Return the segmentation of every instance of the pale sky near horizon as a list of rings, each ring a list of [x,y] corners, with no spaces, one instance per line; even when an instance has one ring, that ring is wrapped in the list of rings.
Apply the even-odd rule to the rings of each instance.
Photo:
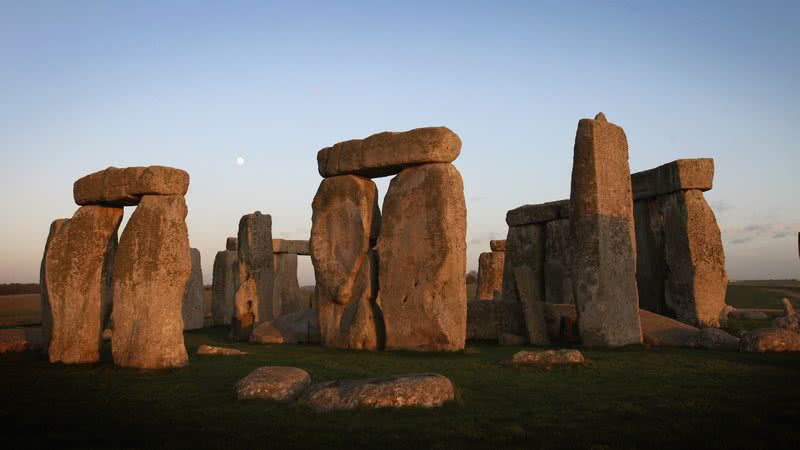
[[[39,264],[50,221],[73,214],[72,184],[77,178],[108,166],[165,165],[183,168],[191,174],[188,223],[191,245],[201,250],[206,285],[215,254],[235,232],[241,215],[257,210],[273,215],[273,237],[308,239],[312,200],[321,179],[316,168],[316,151],[339,141],[425,126],[447,126],[460,135],[464,146],[455,164],[463,175],[468,212],[468,269],[477,269],[478,253],[488,250],[488,240],[506,237],[505,211],[521,205],[568,198],[576,122],[601,111],[628,134],[631,171],[643,170],[683,157],[713,157],[717,163],[713,190],[705,193],[721,225],[730,279],[800,278],[797,237],[800,226],[796,124],[800,123],[800,95],[795,85],[800,76],[800,2],[381,2],[173,2],[113,4],[106,2],[0,2],[0,138],[2,194],[0,282],[38,282]],[[311,264],[304,257],[299,276],[301,284],[313,284]],[[377,181],[382,195],[388,186],[388,178]]]

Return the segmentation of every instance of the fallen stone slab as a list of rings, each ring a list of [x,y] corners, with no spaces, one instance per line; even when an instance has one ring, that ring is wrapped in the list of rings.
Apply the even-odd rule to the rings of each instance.
[[[19,352],[35,350],[40,350],[42,347],[42,333],[41,328],[29,328],[17,327],[19,328],[0,329],[0,354],[4,353]]]
[[[503,240],[490,240],[490,248],[492,252],[505,252],[506,250],[506,241],[505,239]]]
[[[520,226],[524,225],[542,223],[559,219],[568,218],[570,215],[570,201],[567,199],[540,204],[530,205],[524,205],[508,211],[506,217],[506,222],[508,226]]]
[[[262,323],[256,326],[253,330],[250,337],[250,342],[264,344],[296,344],[309,343],[318,344],[321,340],[317,309],[308,309],[310,310],[300,311],[283,315],[272,321]]]
[[[752,331],[744,335],[741,341],[741,350],[747,352],[793,352],[800,351],[800,333],[794,331],[781,328],[766,328]]]
[[[200,355],[215,355],[226,356],[243,355],[247,355],[250,353],[236,349],[223,347],[211,346],[203,344],[198,347],[197,354]]]
[[[396,174],[408,167],[424,164],[437,163],[450,163],[459,156],[461,148],[461,141],[457,134],[445,127],[428,127],[414,129],[403,132],[382,132],[361,140],[352,140],[341,142],[321,150],[317,154],[318,168],[320,175],[325,178],[340,175],[358,175],[370,178],[382,177]]]
[[[797,331],[800,330],[800,316],[797,315],[792,304],[787,298],[783,298],[782,302],[784,309],[784,316],[773,319],[773,325],[777,328],[783,328],[789,330]]]
[[[585,360],[581,352],[573,349],[562,349],[560,350],[530,351],[521,351],[516,353],[512,358],[512,363],[520,365],[531,365],[545,367],[583,364]]]
[[[109,168],[84,176],[75,182],[73,188],[74,200],[79,205],[101,204],[111,206],[131,206],[139,204],[143,195],[178,195],[183,196],[187,193],[189,184],[189,173],[180,169],[161,166],[150,166],[148,167]]]
[[[309,242],[308,240],[295,240],[277,239],[273,239],[273,253],[291,253],[299,255],[310,255]]]
[[[736,309],[728,314],[728,318],[733,318],[747,320],[765,320],[770,317],[763,311],[754,310]]]
[[[712,189],[714,172],[714,160],[710,158],[698,158],[694,159],[681,159],[647,170],[631,174],[631,181],[634,201],[668,194],[682,190],[695,190],[706,191]]]
[[[684,323],[668,317],[645,310],[639,309],[643,339],[643,341],[650,346],[666,346],[679,347],[687,345],[687,341],[696,335],[700,330],[696,327]]]
[[[719,351],[737,351],[740,347],[740,339],[724,331],[717,328],[704,328],[691,337],[686,342],[686,346],[696,348]]]
[[[306,405],[319,412],[337,410],[349,410],[360,408],[440,407],[445,403],[454,399],[454,385],[448,378],[437,374],[416,374],[394,377],[357,380],[331,381],[311,386],[299,399],[299,403]]]
[[[288,402],[293,400],[306,388],[310,385],[311,379],[309,374],[304,370],[293,367],[271,366],[257,368],[236,384],[237,398],[241,400],[248,399],[260,399],[281,402]]]

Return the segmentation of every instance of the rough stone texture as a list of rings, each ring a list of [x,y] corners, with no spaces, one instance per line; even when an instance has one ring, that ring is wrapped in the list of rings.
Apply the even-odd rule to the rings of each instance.
[[[532,365],[544,367],[571,365],[579,365],[585,362],[583,355],[580,351],[572,349],[564,349],[560,350],[532,351],[521,351],[512,356],[512,363],[522,365]]]
[[[800,333],[794,331],[781,328],[766,328],[752,331],[744,335],[741,341],[741,350],[748,352],[793,352],[800,351]]]
[[[241,351],[237,349],[223,347],[211,346],[203,344],[198,347],[197,354],[200,355],[209,355],[228,356],[247,355],[250,353]]]
[[[336,348],[377,349],[383,346],[383,328],[380,310],[376,302],[377,290],[377,267],[372,249],[381,226],[381,218],[377,202],[378,195],[375,183],[367,178],[351,175],[345,175],[323,179],[312,203],[313,216],[310,244],[311,257],[316,277],[316,296],[322,345]]]
[[[128,222],[121,236],[114,267],[113,278],[114,296],[112,350],[114,362],[119,366],[152,369],[184,366],[188,361],[183,336],[182,301],[185,288],[191,274],[191,262],[187,227],[185,221],[187,209],[183,196],[163,196],[145,195]]]
[[[435,350],[454,351],[463,349],[466,336],[466,208],[461,175],[455,167],[449,164],[429,164],[405,169],[392,180],[384,200],[382,229],[378,240],[380,303],[385,323],[387,349]]]
[[[309,241],[305,240],[295,240],[273,239],[273,253],[291,253],[299,255],[310,255]]]
[[[643,342],[638,311],[638,295],[636,281],[636,261],[633,212],[627,140],[623,129],[606,121],[601,112],[594,120],[582,119],[578,125],[575,142],[570,205],[572,256],[572,277],[583,345],[612,347]]]
[[[779,317],[773,320],[773,325],[777,328],[781,328],[789,330],[798,331],[800,330],[800,316],[797,315],[791,303],[787,298],[783,298],[782,302],[784,310],[784,317]]]
[[[234,339],[247,340],[254,325],[263,321],[268,321],[280,315],[280,306],[273,303],[274,261],[272,249],[272,221],[270,215],[264,215],[259,210],[254,213],[245,215],[240,219],[238,237],[238,274],[234,305],[234,315],[231,322],[231,335]]]
[[[0,354],[5,353],[41,350],[43,345],[42,340],[42,330],[38,328],[17,327],[19,328],[14,328],[0,329]]]
[[[191,330],[203,328],[205,315],[204,292],[204,287],[202,275],[201,258],[199,250],[191,247],[191,275],[188,283],[187,283],[182,306],[182,314],[184,325],[184,330]]]
[[[575,345],[579,343],[579,334],[576,309],[574,305],[566,304],[544,304],[545,322],[549,339],[552,344],[563,345]]]
[[[740,347],[740,339],[726,332],[716,328],[706,328],[698,331],[685,342],[686,346],[696,348],[719,351],[737,351]]]
[[[537,278],[544,277],[545,253],[545,224],[531,224],[520,226],[513,226],[509,227],[507,238],[507,249],[505,258],[502,287],[502,299],[510,301],[520,301],[517,283],[514,272],[517,267],[529,267]]]
[[[531,268],[526,266],[515,267],[514,274],[526,327],[529,344],[545,346],[550,344],[545,320],[544,301],[544,286],[542,274],[535,274]]]
[[[522,303],[518,301],[493,301],[495,320],[497,324],[498,341],[502,345],[520,345],[528,343],[527,338],[528,333],[523,314]],[[521,338],[521,343],[514,343],[520,340]]]
[[[272,301],[279,305],[280,315],[283,315],[291,313],[310,309],[308,294],[300,289],[297,276],[297,266],[298,268],[297,254],[293,253],[274,253],[274,273],[273,294]]]
[[[231,251],[237,252],[238,250],[238,238],[236,237],[228,237],[226,240],[226,250]]]
[[[693,190],[706,191],[712,189],[714,172],[714,160],[710,158],[699,158],[695,159],[684,159],[673,161],[655,168],[631,174],[632,191],[634,200],[650,198],[684,190]]]
[[[569,200],[560,200],[541,204],[529,205],[524,205],[507,212],[506,219],[507,226],[520,226],[547,222],[563,218],[568,218],[570,214],[570,205]]]
[[[161,166],[150,166],[148,167],[108,168],[83,177],[75,182],[73,188],[74,200],[78,205],[101,204],[117,206],[127,206],[138,205],[143,195],[176,195],[183,196],[187,193],[189,184],[189,173],[179,169]]]
[[[40,266],[40,305],[42,328],[42,348],[46,354],[49,348],[52,332],[52,314],[49,301],[46,277],[46,263],[47,253],[52,239],[60,229],[70,219],[56,219],[51,223]]]
[[[676,347],[685,346],[688,340],[696,335],[700,330],[697,328],[671,318],[663,316],[640,308],[641,325],[644,342],[651,346],[671,346]]]
[[[505,252],[506,250],[506,240],[490,240],[490,248],[492,252]]]
[[[477,281],[476,297],[475,300],[493,300],[502,298],[502,288],[505,252],[494,252],[481,253],[479,257],[479,267]]]
[[[272,321],[259,324],[254,328],[250,338],[250,342],[265,344],[294,344],[309,343],[318,344],[321,340],[317,309],[310,309],[305,311],[300,311],[280,316]]]
[[[236,284],[238,277],[238,255],[236,250],[226,250],[217,252],[214,262],[212,280],[212,317],[215,325],[230,325],[234,311]]]
[[[49,337],[48,355],[51,362],[76,363],[88,363],[99,361],[99,348],[106,315],[111,306],[112,293],[110,289],[111,275],[117,243],[117,231],[122,219],[122,208],[91,205],[80,207],[70,219],[64,222],[51,238],[46,252],[45,273],[50,318],[47,322],[52,325]]]
[[[545,223],[545,232],[544,269],[545,302],[552,304],[574,304],[571,270],[571,254],[569,236],[570,230],[569,219],[560,219]]]
[[[495,316],[495,301],[486,301],[475,300],[467,302],[467,327],[466,340],[489,341],[497,341],[498,337],[498,325]]]
[[[311,379],[307,372],[299,368],[275,366],[259,367],[239,381],[236,386],[237,395],[238,399],[259,399],[283,402],[288,402],[293,400],[310,385]]]
[[[436,374],[417,374],[386,378],[355,380],[333,381],[313,385],[300,397],[299,402],[312,408],[317,411],[348,410],[359,408],[440,407],[445,403],[453,400],[455,395],[453,383],[446,377]]]
[[[394,175],[408,167],[421,164],[453,162],[458,156],[461,148],[461,140],[455,133],[445,127],[417,128],[406,132],[385,132],[376,134],[362,140],[353,140],[341,142],[319,151],[317,155],[318,167],[321,176],[326,177],[341,175],[359,175],[372,178]]]
[[[741,309],[737,309],[729,313],[729,317],[732,317],[737,319],[752,320],[764,320],[768,319],[768,315],[764,311],[756,310]]]

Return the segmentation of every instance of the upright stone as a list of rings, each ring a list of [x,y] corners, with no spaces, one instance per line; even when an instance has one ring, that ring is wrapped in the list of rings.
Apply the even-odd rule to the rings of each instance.
[[[204,324],[205,309],[204,298],[204,287],[202,275],[201,258],[199,250],[191,247],[191,276],[186,287],[182,308],[182,315],[184,323],[184,330],[191,330],[203,328]]]
[[[502,298],[509,301],[521,301],[515,275],[515,269],[519,267],[528,267],[537,278],[544,277],[545,251],[545,223],[535,223],[517,226],[509,226],[507,238],[507,249],[505,257],[502,287]]]
[[[51,362],[75,363],[88,363],[99,361],[99,349],[106,312],[111,306],[111,292],[109,288],[117,239],[117,230],[122,219],[122,208],[98,206],[83,206],[76,211],[72,218],[51,227],[52,235],[46,250],[45,261],[46,296],[48,301],[47,315],[48,353]]]
[[[192,270],[187,227],[185,221],[187,209],[183,195],[144,195],[122,234],[115,262],[113,279],[114,295],[112,350],[114,361],[119,366],[152,369],[184,366],[188,361],[183,336],[182,303],[184,292]]]
[[[466,328],[466,208],[461,175],[455,167],[449,164],[427,164],[405,169],[392,180],[384,200],[383,223],[377,247],[379,258],[380,303],[386,327],[386,349],[398,349],[458,351],[464,348]]]
[[[51,223],[40,266],[40,305],[42,328],[42,332],[43,344],[42,348],[45,353],[48,351],[52,334],[52,313],[50,307],[49,299],[47,291],[46,262],[48,250],[53,237],[54,237],[63,225],[69,221],[69,219],[56,219]]]
[[[543,277],[539,274],[534,273],[532,269],[528,266],[518,266],[514,270],[518,293],[522,307],[523,316],[528,336],[528,342],[533,345],[538,345],[542,346],[549,345],[549,341],[545,319],[545,313]]]
[[[240,219],[238,237],[238,286],[236,292],[231,334],[233,338],[243,340],[248,339],[254,325],[260,322],[270,320],[280,315],[279,305],[274,305],[272,299],[274,261],[272,247],[271,216],[257,212],[246,215]]]
[[[234,305],[236,285],[236,279],[238,276],[238,259],[237,250],[238,244],[236,238],[228,238],[226,250],[217,252],[214,262],[212,280],[212,314],[214,325],[230,325],[232,317],[234,313]]]
[[[545,260],[544,264],[545,298],[546,303],[555,304],[574,304],[572,286],[570,241],[569,237],[570,229],[569,219],[560,219],[545,223]]]
[[[593,119],[582,119],[578,125],[575,141],[570,206],[572,253],[572,276],[582,342],[588,346],[617,346],[642,343],[642,336],[639,315],[636,279],[636,261],[632,197],[627,140],[623,129],[609,123],[601,112]]]
[[[479,264],[476,295],[474,300],[493,300],[502,298],[502,287],[505,253],[502,251],[493,251],[491,252],[481,253],[479,257]]]
[[[300,290],[297,276],[298,258],[296,253],[274,253],[274,271],[273,302],[280,306],[280,315],[283,315],[304,310],[309,309],[308,296]]]

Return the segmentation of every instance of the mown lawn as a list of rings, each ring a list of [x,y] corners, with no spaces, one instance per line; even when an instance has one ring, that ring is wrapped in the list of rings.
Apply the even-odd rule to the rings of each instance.
[[[5,425],[4,448],[48,447],[53,448],[268,448],[503,448],[796,448],[800,438],[800,355],[720,353],[697,350],[631,348],[619,350],[584,350],[590,362],[586,367],[543,370],[513,367],[505,363],[520,347],[477,346],[456,354],[338,351],[312,346],[261,346],[227,341],[225,329],[215,328],[185,334],[192,361],[188,367],[177,370],[150,372],[117,368],[110,363],[107,350],[102,363],[79,367],[52,365],[33,353],[0,355],[0,420]],[[265,365],[287,365],[305,368],[315,381],[436,371],[451,378],[458,388],[457,401],[437,410],[368,410],[319,414],[297,406],[258,401],[236,401],[233,384],[254,368]],[[244,357],[201,357],[193,354],[200,343],[222,344],[253,352]]]

